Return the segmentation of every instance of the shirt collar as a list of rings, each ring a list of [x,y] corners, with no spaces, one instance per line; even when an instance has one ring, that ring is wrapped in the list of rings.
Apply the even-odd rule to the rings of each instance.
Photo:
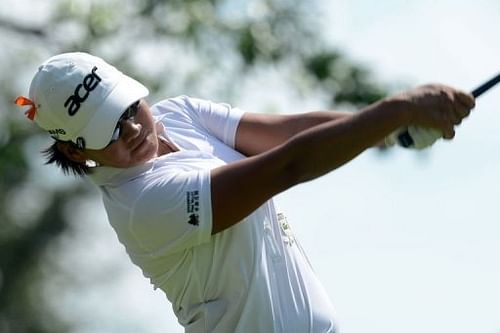
[[[153,165],[153,161],[149,161],[144,164],[137,166],[129,168],[119,168],[103,166],[94,168],[92,170],[88,175],[92,182],[99,186],[114,185],[118,185],[147,172],[152,169]]]

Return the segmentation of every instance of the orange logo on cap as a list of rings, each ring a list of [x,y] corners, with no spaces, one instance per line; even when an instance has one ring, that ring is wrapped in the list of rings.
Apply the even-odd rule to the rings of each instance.
[[[27,105],[31,106],[25,113],[25,114],[29,120],[33,121],[36,113],[36,107],[34,103],[34,102],[27,98],[22,96],[20,96],[16,98],[15,103],[15,104],[19,106],[23,106]]]

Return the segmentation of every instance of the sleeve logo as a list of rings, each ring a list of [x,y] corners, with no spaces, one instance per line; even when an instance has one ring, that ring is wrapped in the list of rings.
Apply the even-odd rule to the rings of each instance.
[[[193,191],[188,191],[186,194],[186,203],[188,218],[189,218],[188,223],[192,225],[198,226],[199,224],[199,192],[200,191],[197,190]]]

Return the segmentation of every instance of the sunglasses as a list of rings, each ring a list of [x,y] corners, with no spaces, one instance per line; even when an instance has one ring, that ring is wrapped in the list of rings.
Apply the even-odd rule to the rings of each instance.
[[[136,115],[137,114],[140,101],[138,101],[133,104],[127,108],[118,121],[116,126],[114,130],[110,141],[108,145],[108,146],[119,139],[121,132],[121,125],[122,121],[133,119]]]

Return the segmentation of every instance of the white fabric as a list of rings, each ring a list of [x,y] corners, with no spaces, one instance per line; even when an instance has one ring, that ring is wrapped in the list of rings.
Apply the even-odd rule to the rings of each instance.
[[[412,138],[414,143],[412,148],[417,149],[423,149],[433,145],[437,140],[443,137],[442,132],[436,129],[430,128],[426,128],[414,126],[408,126],[408,133]]]
[[[110,222],[134,263],[138,265],[156,288],[161,288],[172,303],[174,312],[187,333],[210,332],[234,333],[307,332],[335,332],[333,307],[293,234],[285,216],[277,211],[271,199],[239,223],[211,237],[210,169],[244,158],[240,153],[233,149],[236,130],[242,111],[228,106],[182,96],[160,102],[152,107],[155,116],[165,127],[164,135],[182,150],[156,159],[140,167],[126,170],[99,168],[92,178],[100,186]],[[188,223],[195,207],[198,225]],[[245,192],[233,193],[245,201]]]
[[[439,139],[443,137],[442,132],[436,129],[430,128],[426,128],[414,126],[410,126],[407,128],[399,129],[391,134],[385,138],[385,144],[389,147],[394,145],[399,144],[398,137],[402,132],[408,132],[413,141],[413,145],[407,148],[420,150],[431,146]]]

